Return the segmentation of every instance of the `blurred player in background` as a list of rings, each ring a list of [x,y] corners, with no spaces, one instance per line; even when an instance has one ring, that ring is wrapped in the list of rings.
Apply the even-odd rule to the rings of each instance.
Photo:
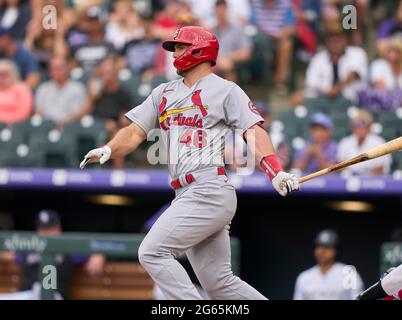
[[[10,252],[2,252],[0,255],[0,260],[11,262],[13,261],[21,265],[22,269],[22,280],[20,292],[9,294],[0,294],[0,300],[40,300],[41,285],[38,281],[39,268],[43,256],[37,252],[22,254]],[[97,275],[103,272],[105,261],[105,256],[98,254],[94,254],[90,256],[66,256],[59,254],[55,256],[55,262],[57,270],[57,289],[54,293],[54,299],[60,300],[63,299],[68,299],[71,283],[71,279],[75,266],[84,265],[89,275]],[[62,232],[62,228],[59,214],[55,211],[46,209],[39,212],[36,219],[37,230],[38,236],[48,236],[55,237],[60,236]]]
[[[339,235],[333,230],[323,230],[316,236],[315,243],[314,255],[317,262],[317,265],[301,273],[297,278],[294,295],[294,300],[351,300],[355,298],[359,292],[363,291],[363,283],[360,276],[353,266],[347,266],[344,264],[336,261],[337,250],[339,246]]]

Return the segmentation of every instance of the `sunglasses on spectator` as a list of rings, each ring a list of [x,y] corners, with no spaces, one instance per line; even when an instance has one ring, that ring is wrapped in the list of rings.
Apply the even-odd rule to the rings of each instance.
[[[357,120],[352,122],[352,126],[356,128],[366,128],[370,126],[370,123],[365,120]]]

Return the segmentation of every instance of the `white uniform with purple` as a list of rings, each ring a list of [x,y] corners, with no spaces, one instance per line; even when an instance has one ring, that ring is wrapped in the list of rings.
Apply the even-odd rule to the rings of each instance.
[[[141,263],[164,293],[168,299],[202,299],[185,270],[175,258],[185,252],[202,286],[211,299],[266,299],[259,292],[233,274],[231,266],[229,227],[236,210],[237,202],[235,190],[225,175],[218,175],[218,168],[224,166],[224,138],[231,129],[237,129],[243,132],[255,124],[263,121],[248,97],[235,83],[225,80],[211,73],[205,76],[190,88],[184,84],[183,79],[175,80],[157,87],[144,102],[127,113],[126,117],[148,133],[153,129],[160,127],[167,147],[169,171],[172,179],[179,179],[182,186],[176,190],[176,196],[171,205],[154,224],[139,248],[139,259]],[[195,178],[190,184],[185,177],[189,173]]]

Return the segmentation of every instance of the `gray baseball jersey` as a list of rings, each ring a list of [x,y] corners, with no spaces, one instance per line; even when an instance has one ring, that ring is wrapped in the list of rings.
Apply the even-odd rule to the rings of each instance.
[[[245,93],[235,84],[209,73],[190,88],[185,85],[182,79],[163,84],[153,90],[152,94],[143,103],[126,114],[127,118],[136,123],[148,134],[152,129],[160,127],[167,147],[170,176],[175,178],[191,172],[195,181],[176,190],[176,196],[167,210],[160,216],[144,239],[139,249],[138,257],[141,263],[168,299],[202,299],[182,265],[174,258],[185,252],[204,290],[211,299],[266,299],[261,293],[232,273],[231,266],[229,227],[236,210],[237,201],[234,187],[226,176],[218,175],[215,166],[224,166],[224,138],[231,128],[244,131],[262,119]]]
[[[225,138],[230,129],[246,130],[255,124],[264,121],[249,98],[240,87],[233,82],[225,80],[214,74],[210,73],[201,79],[190,88],[184,84],[183,79],[174,80],[161,85],[154,89],[149,97],[140,105],[129,111],[126,115],[128,119],[141,127],[147,134],[153,129],[160,127],[162,131],[162,137],[166,144],[168,156],[168,164],[170,175],[173,179],[186,173],[213,166],[224,166],[224,148]]]

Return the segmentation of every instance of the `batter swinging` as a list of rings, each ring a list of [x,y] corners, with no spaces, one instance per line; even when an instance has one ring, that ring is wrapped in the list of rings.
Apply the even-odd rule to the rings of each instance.
[[[122,157],[135,150],[146,137],[150,130],[160,127],[167,147],[171,185],[177,195],[170,206],[155,223],[143,241],[139,249],[139,261],[164,293],[170,299],[202,299],[185,270],[175,258],[185,252],[203,288],[211,299],[266,299],[262,294],[233,274],[231,266],[229,227],[235,213],[237,204],[235,189],[225,175],[222,137],[232,129],[241,130],[244,138],[253,151],[257,160],[270,179],[275,189],[283,196],[300,188],[296,177],[283,171],[275,155],[275,151],[268,135],[259,125],[263,120],[244,91],[234,83],[223,79],[212,73],[211,67],[215,65],[218,54],[219,46],[216,36],[203,28],[190,26],[178,29],[171,39],[164,41],[162,45],[164,49],[173,52],[174,65],[181,78],[158,86],[142,104],[129,111],[126,116],[132,123],[118,132],[113,139],[104,146],[90,151],[80,165],[82,169],[87,163],[98,162],[102,164],[112,157]],[[220,148],[211,148],[203,156],[203,161],[199,161],[202,150],[213,145]]]

